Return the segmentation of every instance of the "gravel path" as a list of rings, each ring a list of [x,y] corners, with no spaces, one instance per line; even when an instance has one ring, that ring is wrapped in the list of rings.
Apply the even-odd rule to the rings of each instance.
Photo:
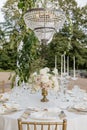
[[[69,89],[73,88],[74,85],[78,85],[81,89],[83,89],[87,90],[87,78],[79,78],[76,80],[70,80],[69,86],[68,87]]]

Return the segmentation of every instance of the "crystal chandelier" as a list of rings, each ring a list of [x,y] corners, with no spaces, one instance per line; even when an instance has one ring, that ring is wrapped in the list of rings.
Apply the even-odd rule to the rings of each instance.
[[[50,42],[52,40],[54,33],[59,31],[59,29],[61,29],[65,21],[65,15],[63,11],[59,8],[59,5],[57,0],[52,0],[54,1],[50,0],[49,1],[47,0],[37,0],[35,3],[35,7],[31,9],[28,10],[24,16],[24,20],[28,28],[29,28],[34,31],[35,34],[38,38],[40,42],[45,42],[46,44]]]

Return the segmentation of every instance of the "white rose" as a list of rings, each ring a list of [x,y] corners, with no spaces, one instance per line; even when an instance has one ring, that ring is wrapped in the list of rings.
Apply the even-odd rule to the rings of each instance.
[[[49,76],[47,75],[42,75],[41,77],[41,81],[42,83],[46,83],[49,82]]]
[[[40,74],[45,74],[49,72],[50,71],[48,67],[46,67],[40,70]]]

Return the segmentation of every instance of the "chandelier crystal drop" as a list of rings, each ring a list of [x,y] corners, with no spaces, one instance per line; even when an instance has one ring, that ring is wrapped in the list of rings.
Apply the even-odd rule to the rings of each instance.
[[[24,20],[28,28],[29,28],[34,31],[36,36],[38,37],[39,41],[43,42],[44,40],[47,44],[48,43],[52,40],[54,33],[59,31],[59,29],[61,29],[65,21],[65,14],[59,7],[58,1],[56,0],[52,0],[54,1],[50,0],[49,1],[47,0],[37,0],[35,3],[35,7],[31,9],[28,10],[24,16]]]

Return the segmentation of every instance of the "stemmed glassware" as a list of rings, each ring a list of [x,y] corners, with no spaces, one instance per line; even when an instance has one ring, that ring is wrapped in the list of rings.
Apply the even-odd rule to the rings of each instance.
[[[67,89],[69,81],[69,79],[67,75],[67,73],[63,73],[61,78],[60,79],[60,97],[62,101],[68,101]]]

